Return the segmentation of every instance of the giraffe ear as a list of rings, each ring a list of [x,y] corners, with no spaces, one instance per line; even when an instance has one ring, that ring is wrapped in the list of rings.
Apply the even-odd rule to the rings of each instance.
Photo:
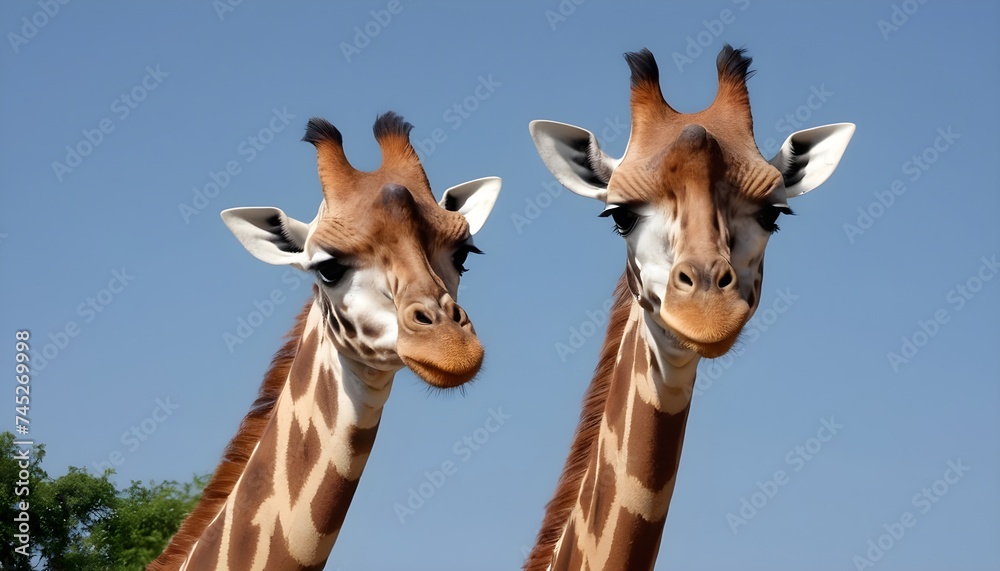
[[[571,191],[582,196],[606,202],[608,184],[614,170],[620,162],[610,157],[602,151],[595,136],[587,130],[563,123],[541,120],[536,120],[529,123],[529,129],[540,157],[558,181]]]
[[[303,268],[306,261],[303,250],[309,229],[308,225],[285,215],[282,210],[271,207],[247,207],[224,210],[221,214],[223,221],[247,250],[257,258],[269,264],[282,265],[296,265]]]
[[[837,123],[795,132],[788,137],[776,155],[769,162],[780,171],[784,179],[786,198],[792,198],[806,193],[822,184],[830,177],[838,165],[857,127],[851,123]]]
[[[466,218],[470,228],[470,234],[475,234],[481,229],[492,210],[501,188],[502,180],[497,177],[486,177],[464,183],[450,188],[445,191],[439,204],[447,210],[458,212]]]

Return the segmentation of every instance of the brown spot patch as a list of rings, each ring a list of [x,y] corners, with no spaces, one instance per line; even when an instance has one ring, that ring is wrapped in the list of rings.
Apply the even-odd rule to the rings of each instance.
[[[316,495],[312,500],[311,507],[311,515],[318,532],[323,535],[329,535],[339,530],[342,526],[354,494],[358,485],[358,480],[346,480],[330,465],[323,478]]]
[[[340,323],[338,319],[330,312],[328,312],[328,317],[327,321],[330,325],[331,329],[334,333],[343,336],[343,328]]]
[[[627,469],[629,474],[639,479],[646,487],[655,492],[660,490],[675,476],[679,462],[689,407],[675,414],[663,412],[642,401],[637,395],[633,403],[633,409],[629,458]]]
[[[364,320],[359,323],[361,334],[368,339],[378,339],[384,332],[384,328],[379,324]]]
[[[620,448],[624,434],[625,415],[629,398],[630,387],[632,383],[632,376],[637,359],[635,354],[637,346],[637,328],[633,325],[626,333],[621,345],[622,349],[620,361],[612,373],[611,386],[608,393],[604,414],[608,424],[616,434],[615,447]]]
[[[335,308],[336,315],[344,331],[345,336],[350,339],[353,339],[357,337],[357,329],[343,313],[340,308]]]
[[[221,548],[221,537],[226,521],[226,516],[224,512],[204,533],[199,539],[197,545],[191,555],[189,563],[189,569],[214,569],[218,567]]]
[[[285,460],[288,481],[290,502],[293,506],[297,501],[302,488],[311,470],[317,462],[321,452],[321,442],[316,426],[310,423],[304,433],[298,419],[294,419],[288,448],[289,453]]]
[[[301,569],[303,565],[291,555],[285,538],[285,534],[280,521],[277,521],[274,533],[270,539],[267,559],[264,569]],[[246,565],[236,566],[231,565],[231,569],[249,569],[251,565],[247,564]],[[233,551],[239,551],[238,548]]]
[[[306,334],[293,361],[289,379],[291,395],[294,400],[299,400],[308,390],[311,381],[313,364],[318,348],[318,335],[311,331]]]
[[[610,556],[604,568],[609,569],[636,571],[641,570],[652,570],[657,556],[665,519],[649,523],[640,516],[621,510],[617,516],[617,522],[610,552]]]
[[[591,511],[593,506],[594,492],[596,488],[596,472],[592,465],[585,474],[580,492],[579,507],[585,521],[589,521],[591,516]]]
[[[593,496],[594,510],[591,518],[588,522],[588,529],[599,541],[610,519],[612,507],[616,492],[616,480],[614,468],[598,459],[596,468],[598,472],[597,483]]]
[[[361,428],[353,427],[350,433],[349,444],[354,454],[359,455],[370,454],[374,444],[379,426],[377,422],[375,426],[368,428]]]
[[[552,568],[556,570],[584,569],[584,555],[578,546],[579,541],[575,527],[575,522],[570,521],[567,527],[561,548],[553,562]]]
[[[327,427],[332,427],[334,423],[338,409],[337,391],[335,385],[336,381],[325,365],[322,366],[318,377],[315,381],[316,385],[314,393],[314,406],[318,408],[322,415],[324,422]]]
[[[249,569],[257,554],[256,552],[260,533],[260,528],[251,523],[249,516],[241,521],[240,514],[234,512],[233,523],[230,539],[229,551],[227,560],[230,569]],[[201,567],[191,566],[196,569]]]
[[[254,554],[251,546],[255,546],[260,530],[252,521],[258,511],[263,499],[271,497],[274,493],[273,476],[275,467],[277,442],[276,437],[277,431],[274,426],[275,420],[273,416],[255,455],[247,466],[239,485],[230,500],[233,504],[232,521],[230,525],[231,542],[228,557],[230,568],[237,569],[249,568]]]

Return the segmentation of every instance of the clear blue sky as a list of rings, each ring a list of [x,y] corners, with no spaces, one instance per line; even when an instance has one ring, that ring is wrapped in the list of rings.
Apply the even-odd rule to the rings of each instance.
[[[398,374],[373,454],[328,569],[514,569],[521,563],[557,480],[604,332],[600,311],[624,265],[624,249],[595,204],[564,191],[545,195],[554,180],[534,151],[526,124],[541,117],[576,124],[602,134],[610,154],[621,155],[628,136],[612,126],[628,122],[628,72],[621,53],[648,46],[660,61],[665,95],[675,108],[693,112],[708,104],[716,90],[714,59],[724,41],[748,49],[758,73],[749,83],[758,145],[770,150],[794,128],[851,120],[859,128],[837,172],[823,187],[796,201],[770,245],[761,311],[735,358],[703,363],[658,569],[852,569],[887,529],[905,530],[874,563],[874,569],[996,569],[1000,563],[998,319],[1000,280],[987,262],[999,254],[997,162],[1000,12],[995,4],[898,1],[807,3],[715,0],[682,6],[563,1],[559,2],[299,4],[246,2],[219,16],[211,3],[69,3],[48,17],[37,2],[3,3],[0,26],[7,40],[0,50],[0,190],[2,361],[13,367],[14,330],[30,328],[36,352],[51,342],[49,362],[32,379],[31,436],[48,445],[48,472],[118,460],[116,481],[179,479],[211,470],[256,393],[262,374],[308,292],[304,284],[248,255],[221,223],[217,212],[235,206],[272,205],[310,221],[321,199],[312,147],[299,141],[309,116],[323,116],[341,128],[351,160],[363,169],[379,163],[370,125],[378,113],[395,109],[414,124],[413,139],[443,138],[423,161],[434,191],[487,174],[504,177],[503,192],[477,243],[488,255],[471,259],[461,298],[488,350],[485,371],[465,395],[430,393],[409,371]],[[459,468],[402,524],[394,508],[448,460]],[[284,301],[232,352],[223,339],[275,289]],[[511,417],[475,451],[461,440],[480,436],[492,409]],[[726,514],[739,515],[742,498],[763,505],[734,532]],[[453,111],[483,82],[493,85],[465,116]],[[922,345],[904,364],[887,355],[903,351],[904,337]],[[786,473],[772,498],[754,494],[781,470]],[[828,442],[813,441],[825,421],[843,425]],[[214,180],[225,188],[196,204],[194,193]],[[200,210],[186,221],[179,205]],[[135,425],[145,440],[123,434]],[[673,58],[691,48],[690,63]],[[0,429],[13,428],[10,409]],[[87,156],[67,157],[67,145]],[[949,461],[969,468],[949,473]]]

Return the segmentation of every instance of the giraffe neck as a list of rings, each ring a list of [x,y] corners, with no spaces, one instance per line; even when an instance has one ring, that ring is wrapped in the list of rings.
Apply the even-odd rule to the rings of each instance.
[[[549,559],[549,569],[653,569],[676,477],[698,360],[697,354],[678,348],[630,295],[627,304],[619,309],[627,314],[610,376],[596,439],[589,448],[584,462],[586,467],[577,487],[578,493]],[[606,344],[615,342],[610,336]]]
[[[180,569],[281,570],[322,569],[336,540],[375,439],[384,404],[389,394],[394,372],[377,371],[337,353],[328,333],[319,301],[314,301],[286,380],[263,433],[243,471],[221,509],[192,548]]]

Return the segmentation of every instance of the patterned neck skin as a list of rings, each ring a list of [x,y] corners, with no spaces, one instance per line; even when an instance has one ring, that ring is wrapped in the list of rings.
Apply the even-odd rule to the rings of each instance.
[[[607,393],[596,439],[566,524],[551,556],[551,569],[653,569],[675,481],[699,356],[692,351],[679,347],[629,294],[619,298],[615,311],[625,320],[619,341],[608,338],[607,347],[615,351],[614,362],[607,380]]]
[[[261,439],[224,506],[196,544],[180,569],[260,570],[283,569],[322,569],[339,533],[373,445],[383,409],[390,392],[394,372],[379,371],[339,354],[328,334],[329,328],[319,301],[313,301],[307,315],[304,333],[273,413]]]

